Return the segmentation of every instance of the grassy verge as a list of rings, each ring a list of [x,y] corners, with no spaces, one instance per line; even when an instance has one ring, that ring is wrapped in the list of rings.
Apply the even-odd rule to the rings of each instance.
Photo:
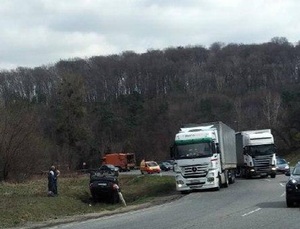
[[[89,175],[77,175],[72,177],[60,177],[58,183],[58,189],[59,195],[56,197],[47,197],[47,177],[39,178],[22,184],[0,183],[0,228],[21,226],[28,222],[39,222],[54,219],[62,218],[68,216],[91,213],[98,213],[104,211],[110,211],[122,207],[121,203],[116,205],[112,205],[103,203],[92,204],[89,189]],[[167,195],[174,192],[175,186],[174,177],[164,176],[150,176],[152,175],[141,176],[121,175],[119,180],[122,192],[128,206],[147,202],[155,197]]]
[[[292,152],[285,156],[284,158],[289,162],[290,162],[290,166],[295,166],[298,162],[299,160],[300,162],[300,151],[294,151],[296,152]]]

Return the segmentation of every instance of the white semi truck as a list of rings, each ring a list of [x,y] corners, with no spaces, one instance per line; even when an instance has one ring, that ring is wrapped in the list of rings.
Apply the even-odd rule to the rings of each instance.
[[[176,183],[176,189],[183,193],[187,193],[193,190],[210,189],[219,190],[221,186],[226,187],[231,183],[235,183],[235,172],[237,165],[235,139],[235,131],[225,124],[221,122],[210,122],[212,123],[196,124],[190,124],[186,125],[176,134],[174,143],[171,149],[171,156],[174,160],[174,168]]]
[[[266,177],[270,175],[271,179],[276,177],[276,148],[274,144],[274,138],[272,134],[270,129],[263,129],[261,130],[252,130],[237,132],[236,135],[236,148],[238,165],[237,170],[237,175],[242,177],[249,178],[256,176]]]

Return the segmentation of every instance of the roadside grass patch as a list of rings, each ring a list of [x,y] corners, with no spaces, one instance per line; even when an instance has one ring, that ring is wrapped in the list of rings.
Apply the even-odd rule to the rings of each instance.
[[[294,167],[297,163],[298,162],[300,161],[300,151],[295,151],[290,153],[284,157],[289,163],[290,161],[290,166]]]
[[[103,211],[111,211],[123,207],[122,203],[114,205],[103,203],[92,203],[89,187],[89,177],[87,173],[83,175],[75,175],[71,177],[59,177],[58,182],[58,197],[47,197],[47,177],[37,178],[28,182],[15,184],[6,182],[0,183],[0,228],[15,227],[24,225],[29,222],[38,222],[61,218],[68,216],[80,215],[90,213],[99,213]],[[164,176],[156,176],[146,175],[142,176],[132,175],[124,175],[120,174],[119,181],[121,190],[127,205],[133,205],[147,202],[156,197],[167,195],[175,192],[175,182],[174,177]]]
[[[121,182],[120,184],[121,190],[127,203],[131,204],[135,204],[144,202],[148,200],[153,199],[153,197],[162,196],[170,194],[174,192],[176,188],[175,185],[175,181],[174,177],[170,176],[159,176],[145,175],[140,176],[129,176],[132,178],[122,179],[120,180]],[[122,184],[123,181],[127,183]]]

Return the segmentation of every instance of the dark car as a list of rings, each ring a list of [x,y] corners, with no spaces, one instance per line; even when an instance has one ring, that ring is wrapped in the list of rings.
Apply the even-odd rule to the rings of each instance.
[[[115,165],[109,164],[105,164],[101,166],[98,170],[98,172],[102,173],[103,174],[110,174],[115,176],[119,176],[119,168],[114,166]]]
[[[300,202],[300,162],[298,162],[294,168],[291,173],[289,172],[286,173],[287,176],[290,176],[288,181],[286,184],[286,201],[287,207],[291,207],[293,206],[295,202]]]
[[[284,159],[279,157],[275,158],[277,159],[276,162],[277,160],[276,165],[276,169],[277,173],[285,173],[289,171],[290,171],[289,162],[288,162]]]
[[[101,201],[114,204],[119,202],[120,200],[119,195],[120,189],[118,179],[118,177],[111,174],[104,174],[102,173],[98,170],[94,171],[91,171],[90,176],[90,181],[89,186],[92,197],[95,202]]]
[[[173,165],[166,161],[162,162],[159,164],[159,165],[161,169],[161,170],[165,171],[169,171],[173,169]]]

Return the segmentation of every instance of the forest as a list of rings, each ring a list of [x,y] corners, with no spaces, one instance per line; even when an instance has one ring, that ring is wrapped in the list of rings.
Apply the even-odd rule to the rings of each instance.
[[[157,161],[169,159],[169,150],[175,134],[182,125],[189,123],[200,123],[216,121],[224,122],[236,131],[258,129],[272,129],[279,154],[283,155],[293,152],[298,152],[300,147],[300,42],[293,44],[283,37],[274,37],[270,41],[259,44],[243,44],[215,42],[207,48],[201,46],[169,47],[162,50],[150,50],[139,54],[132,51],[127,51],[117,55],[95,56],[88,58],[75,58],[33,68],[19,67],[12,70],[0,70],[0,180],[10,180],[21,181],[49,168],[53,162],[62,170],[78,170],[85,161],[89,168],[99,167],[103,154],[111,152],[135,152],[138,163],[143,158]]]

